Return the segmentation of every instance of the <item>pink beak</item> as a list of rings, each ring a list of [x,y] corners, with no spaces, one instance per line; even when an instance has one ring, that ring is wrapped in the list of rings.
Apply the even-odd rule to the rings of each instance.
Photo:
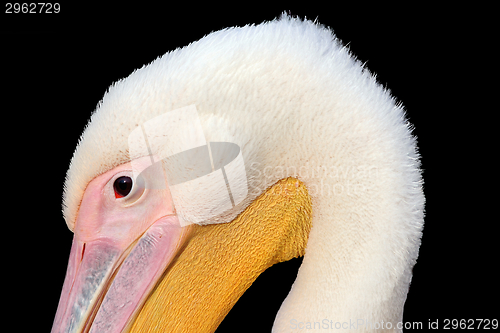
[[[175,255],[183,239],[185,228],[181,227],[178,219],[169,205],[168,194],[165,190],[144,189],[134,198],[132,203],[122,200],[116,200],[115,196],[110,194],[109,187],[120,173],[127,172],[129,166],[125,165],[94,179],[88,186],[84,194],[79,212],[65,280],[51,333],[79,333],[83,332],[102,333],[106,332],[115,333],[123,332],[134,320],[148,296]]]
[[[64,284],[52,331],[64,333],[75,332],[100,332],[118,333],[123,331],[132,320],[174,255],[181,232],[176,216],[169,216],[158,221],[150,227],[147,231],[134,245],[132,249],[121,249],[114,245],[112,240],[97,240],[93,242],[85,243],[74,238]]]

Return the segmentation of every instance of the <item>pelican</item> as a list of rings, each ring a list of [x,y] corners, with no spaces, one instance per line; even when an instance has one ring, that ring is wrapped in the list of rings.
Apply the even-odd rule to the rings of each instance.
[[[74,233],[67,271],[53,325],[52,333],[187,332],[214,332],[238,299],[264,270],[275,264],[301,256],[305,256],[291,289],[276,316],[272,332],[401,331],[403,309],[418,253],[424,218],[424,198],[417,143],[402,106],[337,39],[331,30],[317,23],[284,15],[278,19],[260,24],[218,30],[187,46],[165,54],[110,87],[92,115],[75,150],[66,176],[63,199],[63,214],[69,229]]]

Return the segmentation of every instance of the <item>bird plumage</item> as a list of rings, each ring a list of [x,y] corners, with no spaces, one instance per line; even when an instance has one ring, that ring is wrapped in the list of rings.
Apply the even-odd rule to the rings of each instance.
[[[277,20],[261,24],[217,31],[187,46],[168,53],[112,85],[99,104],[83,134],[74,155],[66,177],[63,207],[64,216],[69,229],[73,228],[86,185],[95,177],[129,160],[127,137],[137,126],[163,113],[191,105],[196,106],[207,142],[234,142],[241,147],[248,179],[248,196],[240,208],[225,217],[228,223],[268,188],[284,177],[296,177],[305,184],[312,199],[313,221],[305,256],[297,278],[275,321],[274,332],[288,331],[291,323],[320,321],[324,318],[339,322],[362,319],[366,322],[401,321],[412,268],[418,255],[423,219],[424,201],[418,151],[402,106],[376,81],[374,77],[336,38],[330,30],[316,23],[284,16]]]

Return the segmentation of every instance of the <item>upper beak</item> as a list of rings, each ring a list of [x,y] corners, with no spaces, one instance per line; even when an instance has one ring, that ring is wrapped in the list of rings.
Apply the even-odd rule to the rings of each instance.
[[[73,241],[65,280],[53,327],[52,332],[76,333],[85,332],[101,333],[106,332],[113,333],[124,332],[134,319],[149,294],[176,253],[185,232],[175,215],[162,217],[149,227],[143,235],[126,247],[112,239],[99,239],[88,242],[81,242],[76,233]]]

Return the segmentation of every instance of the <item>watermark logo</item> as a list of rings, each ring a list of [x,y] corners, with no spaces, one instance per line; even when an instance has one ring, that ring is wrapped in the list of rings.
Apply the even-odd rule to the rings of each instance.
[[[378,177],[379,169],[376,165],[369,164],[349,165],[328,165],[311,162],[307,162],[299,166],[291,165],[284,166],[278,165],[267,165],[257,162],[251,162],[248,169],[255,175],[254,182],[257,178],[256,184],[250,179],[251,194],[257,195],[261,193],[262,189],[272,185],[276,180],[291,176],[308,182],[307,186],[309,194],[313,196],[322,196],[326,197],[333,196],[354,196],[365,193],[374,189]]]
[[[248,193],[248,185],[244,162],[241,150],[237,144],[230,142],[207,142],[205,138],[195,104],[164,113],[145,122],[132,131],[128,138],[129,151],[134,178],[138,179],[144,172],[154,173],[153,181],[146,184],[147,188],[166,189],[165,177],[182,227],[193,223],[201,224],[231,209],[243,201]],[[146,156],[150,159],[137,159]]]
[[[329,331],[336,330],[361,330],[365,331],[380,330],[391,330],[414,329],[422,329],[423,325],[422,322],[398,322],[394,323],[390,321],[373,321],[365,319],[360,319],[345,321],[337,321],[324,318],[326,319],[315,321],[299,321],[295,319],[290,319],[290,327],[292,330],[303,331],[312,331],[325,330]]]

